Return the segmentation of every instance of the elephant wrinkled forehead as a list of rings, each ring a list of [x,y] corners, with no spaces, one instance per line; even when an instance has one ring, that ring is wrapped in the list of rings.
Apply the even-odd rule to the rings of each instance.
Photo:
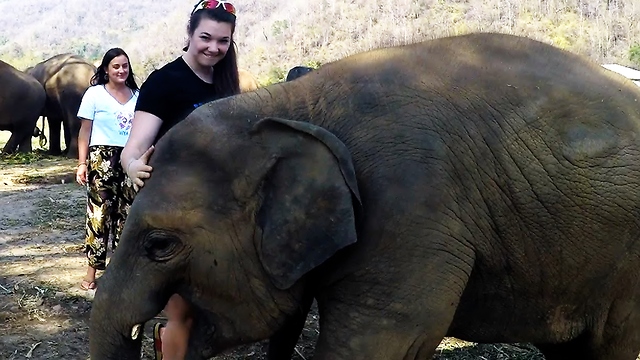
[[[158,147],[156,157],[150,164],[153,168],[151,176],[145,183],[144,188],[140,191],[135,200],[149,214],[156,213],[160,215],[165,214],[186,214],[190,216],[196,213],[200,213],[207,209],[224,207],[233,200],[231,186],[233,179],[237,177],[234,162],[234,158],[218,146],[194,143],[199,148],[172,154],[170,147]]]
[[[165,207],[156,208],[154,207],[145,207],[143,211],[138,211],[136,219],[138,224],[144,227],[152,229],[165,229],[183,233],[188,231],[190,229],[203,227],[202,226],[205,222],[204,214],[196,209],[192,209],[188,211],[180,211],[177,209]]]
[[[211,224],[211,207],[215,200],[216,194],[202,184],[185,177],[185,181],[178,182],[169,186],[154,186],[150,180],[149,187],[145,186],[136,197],[130,211],[129,218],[138,225],[139,230],[148,229],[162,229],[180,233],[189,233],[191,229],[204,228]]]
[[[245,172],[248,160],[252,158],[252,145],[246,141],[249,137],[248,132],[233,126],[228,126],[226,119],[218,119],[207,112],[195,112],[168,132],[157,144],[150,161],[153,171],[135,200],[146,213],[187,213],[209,209],[223,209],[234,203],[234,196],[232,186],[234,180]]]

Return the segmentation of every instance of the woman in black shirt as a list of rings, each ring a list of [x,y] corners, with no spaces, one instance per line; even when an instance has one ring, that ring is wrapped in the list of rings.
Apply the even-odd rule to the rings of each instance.
[[[215,0],[202,0],[195,5],[190,18],[188,28],[189,41],[184,54],[180,57],[152,73],[141,87],[129,138],[122,152],[121,163],[137,190],[144,185],[143,181],[151,176],[152,167],[147,164],[156,142],[172,127],[184,119],[189,113],[202,104],[220,98],[240,93],[235,44],[233,40],[236,19],[234,6],[228,2]],[[154,348],[157,360],[183,359],[186,353],[191,323],[188,305],[184,299],[175,293],[169,300],[165,308],[168,321],[165,328],[159,323],[154,326]]]
[[[166,131],[185,118],[189,113],[202,104],[220,98],[240,93],[236,52],[233,36],[235,28],[235,8],[228,2],[213,0],[202,0],[195,7],[190,19],[188,27],[189,42],[183,55],[152,73],[141,87],[130,136],[121,156],[121,164],[137,188],[144,186],[143,179],[149,178],[152,168],[147,165],[148,159],[153,150],[153,146]]]

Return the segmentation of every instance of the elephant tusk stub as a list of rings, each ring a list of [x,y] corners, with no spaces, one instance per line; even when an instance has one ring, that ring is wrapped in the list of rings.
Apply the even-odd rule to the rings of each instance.
[[[136,341],[139,336],[142,328],[142,325],[141,324],[137,324],[133,326],[131,332],[131,339]]]

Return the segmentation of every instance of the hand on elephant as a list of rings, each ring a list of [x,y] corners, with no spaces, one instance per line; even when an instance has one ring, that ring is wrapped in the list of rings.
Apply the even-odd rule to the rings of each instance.
[[[164,309],[168,320],[161,336],[163,359],[170,360],[181,360],[185,358],[187,351],[190,330],[192,323],[192,319],[189,315],[189,306],[183,298],[176,294],[172,295]]]
[[[132,180],[134,188],[136,192],[145,185],[143,179],[149,178],[152,170],[151,166],[147,165],[150,157],[154,150],[154,146],[152,146],[138,159],[132,159],[127,166],[125,170],[130,179]]]
[[[77,183],[83,186],[86,185],[87,181],[87,165],[85,164],[80,164],[77,169],[76,174],[76,179]]]

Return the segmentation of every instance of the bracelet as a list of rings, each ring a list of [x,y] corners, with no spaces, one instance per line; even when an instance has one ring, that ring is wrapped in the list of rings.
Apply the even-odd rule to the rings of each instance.
[[[78,167],[83,166],[81,165],[87,166],[86,162],[82,162],[78,164]]]

